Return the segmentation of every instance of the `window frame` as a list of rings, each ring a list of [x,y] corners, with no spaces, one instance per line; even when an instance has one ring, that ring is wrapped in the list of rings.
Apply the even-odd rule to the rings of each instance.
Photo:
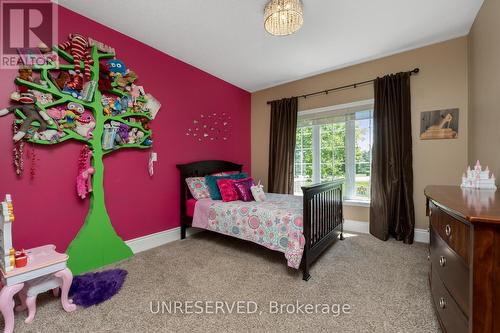
[[[345,134],[346,138],[345,143],[345,188],[344,197],[346,203],[361,206],[369,205],[371,197],[365,200],[355,196],[356,190],[356,153],[355,124],[356,120],[350,119],[345,121]],[[364,108],[373,110],[374,103],[374,99],[368,99],[351,103],[341,104],[332,106],[301,111],[298,112],[299,118],[304,116],[323,113],[331,113],[335,114],[335,112],[349,114],[349,109]],[[320,129],[322,125],[312,125],[312,154],[313,158],[312,163],[312,183],[321,183],[321,133]],[[294,159],[294,168],[297,162]],[[354,113],[360,111],[351,111]],[[370,177],[371,175],[371,166],[370,168]]]

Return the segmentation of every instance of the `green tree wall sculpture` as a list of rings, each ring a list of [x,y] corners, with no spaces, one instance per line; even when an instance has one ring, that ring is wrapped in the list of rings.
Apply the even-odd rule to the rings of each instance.
[[[36,103],[39,110],[45,110],[71,102],[79,103],[87,110],[93,113],[95,120],[95,127],[92,138],[86,138],[69,128],[62,129],[56,124],[49,125],[48,129],[63,131],[63,136],[56,141],[41,140],[29,135],[24,140],[37,144],[50,145],[59,143],[69,140],[75,140],[88,146],[92,152],[91,164],[95,171],[92,178],[92,191],[90,195],[90,207],[85,222],[67,249],[69,257],[68,265],[74,274],[80,274],[124,259],[133,255],[132,251],[116,233],[112,225],[105,206],[105,199],[103,185],[104,170],[103,157],[123,148],[134,148],[145,149],[150,148],[151,131],[145,128],[142,122],[129,121],[141,116],[151,121],[151,115],[146,108],[140,113],[130,107],[121,113],[113,116],[105,113],[101,99],[103,92],[97,88],[88,102],[79,99],[60,90],[51,78],[51,71],[67,71],[74,70],[73,57],[68,53],[54,46],[53,50],[68,63],[50,63],[32,68],[34,73],[39,73],[41,81],[47,82],[43,84],[17,78],[15,82],[18,86],[27,88],[34,91],[52,94],[54,101],[45,105]],[[140,142],[120,144],[113,149],[107,150],[103,148],[102,140],[105,130],[105,125],[111,121],[127,124],[130,128],[136,128],[144,134]],[[114,58],[114,54],[100,52],[95,45],[90,48],[90,54],[93,60],[91,67],[90,80],[97,82],[100,76],[100,62],[106,59]],[[115,80],[111,90],[104,93],[123,98],[128,92],[118,89]],[[15,112],[17,123],[21,123],[27,117],[18,108]],[[34,129],[41,125],[37,122],[33,122]],[[146,102],[146,97],[141,95],[141,102]],[[84,68],[83,61],[79,67]]]

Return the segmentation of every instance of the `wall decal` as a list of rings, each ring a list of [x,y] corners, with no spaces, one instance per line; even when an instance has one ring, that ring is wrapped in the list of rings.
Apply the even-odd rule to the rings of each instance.
[[[231,116],[224,112],[220,113],[204,113],[200,114],[199,118],[193,120],[192,127],[188,128],[185,135],[190,137],[199,142],[222,141],[227,141],[231,135]]]
[[[447,109],[423,112],[421,114],[421,120],[420,139],[424,140],[441,139],[454,139],[458,137],[459,117],[459,111],[458,107],[453,109]]]
[[[123,66],[122,71],[110,70],[109,66],[118,64],[118,60],[110,61],[115,56],[113,48],[94,42],[90,47],[86,36],[72,34],[69,41],[53,48],[61,58],[68,63],[53,62],[20,71],[15,81],[19,91],[12,94],[11,98],[16,101],[16,105],[0,111],[0,116],[12,112],[16,116],[13,139],[16,143],[13,153],[16,174],[23,174],[23,141],[33,144],[52,145],[69,140],[80,142],[83,146],[77,166],[76,188],[78,196],[83,199],[90,195],[90,207],[84,224],[67,249],[69,257],[68,264],[74,274],[80,274],[127,258],[133,255],[132,251],[116,233],[112,225],[106,209],[103,185],[104,177],[104,169],[103,158],[109,154],[125,148],[148,149],[152,144],[152,132],[149,127],[149,122],[158,112],[161,105],[153,96],[144,93],[143,88],[134,84],[138,76]],[[31,153],[31,177],[34,177],[36,156],[33,148],[28,146]],[[111,141],[108,134],[110,128],[116,129]],[[86,56],[82,67],[80,61],[82,54]],[[99,50],[109,50],[113,53],[104,53]],[[36,73],[38,78],[31,77]]]

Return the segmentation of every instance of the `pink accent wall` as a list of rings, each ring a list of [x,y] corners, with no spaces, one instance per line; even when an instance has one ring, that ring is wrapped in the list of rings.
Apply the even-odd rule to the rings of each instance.
[[[146,171],[150,150],[124,149],[105,157],[105,192],[107,209],[117,233],[126,240],[173,228],[179,227],[179,177],[175,164],[208,159],[221,159],[243,164],[250,172],[250,93],[243,90],[131,38],[59,6],[59,37],[62,42],[70,32],[74,32],[89,36],[115,47],[118,58],[139,75],[138,83],[142,85],[162,103],[162,108],[152,124],[154,145],[152,150],[158,153],[154,177],[150,178]],[[25,174],[20,178],[15,175],[12,163],[12,114],[0,118],[0,196],[10,192],[13,196],[16,219],[13,226],[14,247],[27,248],[49,243],[56,244],[59,250],[65,250],[80,228],[87,213],[89,201],[79,199],[76,194],[75,180],[81,143],[68,142],[46,147],[36,146],[37,163],[35,179],[31,181],[29,171],[30,160],[25,157]],[[200,115],[214,112],[231,114],[232,134],[228,141],[198,143],[185,133]],[[9,105],[9,95],[15,88],[13,81],[17,75],[15,70],[0,70],[0,109]]]

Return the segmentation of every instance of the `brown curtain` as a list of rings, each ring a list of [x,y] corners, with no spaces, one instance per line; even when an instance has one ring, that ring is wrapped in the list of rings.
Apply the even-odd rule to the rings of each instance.
[[[271,102],[271,109],[270,141],[269,154],[268,185],[268,192],[274,193],[293,194],[294,186],[294,159],[296,140],[296,132],[298,111],[297,110],[298,100],[295,96],[294,98],[284,99]]]
[[[377,78],[374,83],[375,94],[374,117],[374,140],[372,152],[372,168],[370,222],[370,233],[381,240],[387,240],[390,236],[409,244],[413,243],[415,219],[414,215],[413,186],[411,119],[410,73],[400,73]]]

